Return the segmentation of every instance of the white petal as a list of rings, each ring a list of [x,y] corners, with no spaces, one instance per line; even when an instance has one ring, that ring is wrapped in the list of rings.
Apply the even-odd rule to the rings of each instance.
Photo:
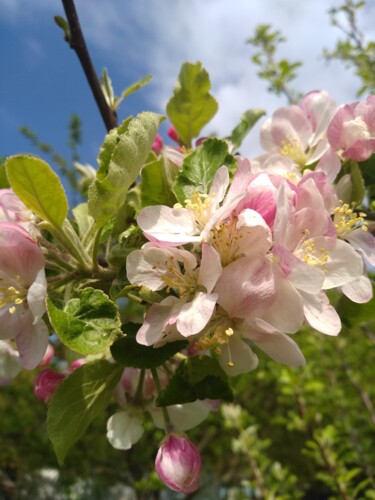
[[[351,300],[356,303],[365,303],[372,299],[373,293],[372,286],[371,282],[367,276],[364,275],[357,279],[347,284],[342,287],[342,292]]]
[[[329,254],[328,262],[324,265],[325,279],[323,286],[323,289],[328,289],[343,285],[352,281],[360,277],[363,273],[363,262],[362,258],[346,241],[336,240],[334,248],[330,249],[329,238],[315,238],[317,250],[321,247],[328,250]]]
[[[47,284],[44,269],[41,269],[38,273],[34,282],[30,287],[28,291],[27,297],[27,301],[30,309],[34,317],[34,324],[38,322],[42,317],[46,310],[45,299],[46,298]]]
[[[22,368],[17,351],[13,350],[10,345],[3,341],[0,341],[0,386],[2,380],[8,380],[13,378],[20,372]]]
[[[341,329],[341,320],[335,309],[330,305],[328,299],[324,293],[321,293],[317,295],[303,294],[304,302],[304,311],[306,320],[311,327],[327,335],[334,336],[338,335]]]
[[[20,356],[22,365],[27,369],[32,370],[40,363],[47,349],[49,340],[48,328],[47,327],[43,320],[33,325],[30,324],[28,329],[23,330],[20,334],[17,335],[15,339]]]
[[[201,292],[195,294],[193,301],[185,304],[178,316],[177,323],[176,322],[177,330],[185,337],[197,334],[206,326],[212,315],[215,308],[218,295],[216,294],[208,294]]]
[[[120,411],[110,417],[107,423],[107,437],[111,445],[116,449],[128,450],[140,439],[143,433],[143,429],[141,421],[136,417],[133,416],[126,411]]]
[[[177,432],[183,432],[192,428],[200,424],[204,420],[205,420],[210,412],[211,407],[207,401],[196,401],[194,402],[169,406],[167,408],[172,424]],[[156,427],[161,428],[165,428],[165,422],[161,408],[152,407],[149,410]]]
[[[217,281],[220,276],[222,269],[220,255],[216,250],[206,243],[202,243],[202,258],[199,273],[198,283],[204,286],[209,294],[216,284]]]
[[[253,334],[250,338],[256,345],[273,359],[279,362],[295,367],[300,366],[304,366],[306,363],[305,359],[297,344],[289,337],[281,333],[276,333],[272,334]]]
[[[258,367],[258,358],[247,343],[242,340],[238,335],[233,335],[230,339],[228,345],[221,346],[221,353],[218,358],[219,363],[228,376],[235,376],[243,373],[247,373]]]

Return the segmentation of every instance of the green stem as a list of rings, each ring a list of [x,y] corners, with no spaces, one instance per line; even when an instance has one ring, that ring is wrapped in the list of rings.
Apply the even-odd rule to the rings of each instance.
[[[169,433],[173,431],[173,425],[170,419],[170,417],[167,409],[164,405],[161,409],[163,414],[163,417],[165,422],[166,432]],[[151,371],[155,384],[158,396],[161,392],[162,391],[159,378],[157,373],[157,369],[152,367]]]
[[[92,257],[92,263],[94,271],[94,272],[98,272],[99,268],[98,267],[98,262],[97,257],[98,259],[98,254],[100,239],[102,232],[103,227],[100,227],[97,231],[95,235],[93,246]]]
[[[136,403],[141,403],[142,401],[142,394],[145,377],[145,373],[146,371],[145,369],[141,369],[140,376],[135,394],[133,398],[133,401]]]

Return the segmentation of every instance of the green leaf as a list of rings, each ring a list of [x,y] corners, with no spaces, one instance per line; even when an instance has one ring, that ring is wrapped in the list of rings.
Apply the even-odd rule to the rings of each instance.
[[[257,108],[248,110],[241,116],[241,120],[239,124],[232,131],[231,135],[226,139],[230,140],[236,150],[241,144],[243,140],[253,127],[260,118],[265,115],[265,111]]]
[[[202,128],[211,120],[218,110],[218,105],[216,101],[209,92],[211,86],[208,74],[199,61],[194,64],[186,62],[182,66],[174,90],[174,94],[168,103],[166,111],[168,117],[176,129],[180,140],[186,146],[190,147],[193,138],[197,137]]]
[[[187,198],[191,198],[192,194],[197,193],[207,194],[210,188],[216,172],[221,166],[226,165],[230,169],[236,168],[236,161],[228,152],[228,144],[224,141],[214,138],[209,138],[202,143],[199,147],[184,159],[183,164],[176,178],[174,187],[174,191],[179,202],[183,204]]]
[[[92,420],[105,409],[109,402],[123,370],[123,367],[104,360],[99,360],[84,365],[77,369],[58,386],[49,404],[47,421],[48,433],[53,445],[59,464],[62,464],[68,451],[73,445],[85,432]]]
[[[72,209],[73,214],[78,226],[78,231],[81,238],[83,238],[90,229],[93,222],[93,218],[89,214],[88,207],[87,203],[81,203]]]
[[[375,303],[375,284],[372,282],[373,292],[373,298],[369,302],[362,304],[355,303],[343,295],[340,299],[336,307],[337,312],[345,325],[349,327],[356,326],[365,323],[374,319]]]
[[[5,162],[0,164],[0,189],[5,189],[10,187],[9,181],[8,181],[6,173]]]
[[[111,348],[111,352],[114,359],[119,363],[125,366],[130,367],[148,369],[157,367],[163,364],[174,355],[188,345],[188,341],[179,341],[165,344],[164,346],[157,348],[150,346],[146,346],[139,344],[133,336],[129,335],[116,341]]]
[[[193,356],[181,362],[175,374],[170,381],[166,388],[162,390],[157,399],[156,404],[159,406],[167,406],[175,404],[181,404],[194,401],[198,399],[221,399],[225,401],[233,401],[234,395],[232,390],[228,382],[228,377],[215,359],[205,356],[203,357]]]
[[[52,325],[56,333],[62,342],[71,349],[84,355],[93,354],[97,354],[105,351],[114,341],[117,337],[122,335],[121,328],[121,323],[117,306],[113,303],[105,293],[100,290],[96,290],[92,288],[86,288],[81,293],[79,298],[71,299],[67,304],[63,310],[57,308],[49,298],[47,301],[47,308],[49,317]]]
[[[130,95],[135,92],[139,90],[149,83],[152,79],[152,75],[149,74],[144,77],[131,85],[124,90],[119,98],[115,98],[115,109],[117,109],[123,100]]]
[[[363,178],[358,163],[351,161],[350,164],[350,173],[352,184],[351,201],[355,202],[359,205],[361,203],[365,194],[365,186]]]
[[[142,179],[140,185],[140,191],[142,207],[153,205],[162,205],[173,206],[177,201],[171,187],[171,178],[168,178],[168,173],[165,168],[168,168],[168,164],[166,164],[162,158],[161,159],[148,164],[143,167],[141,174]]]
[[[66,217],[68,209],[68,202],[62,185],[59,178],[49,165],[40,158],[30,155],[18,155],[7,158],[6,163],[6,171],[9,182],[13,190],[26,206],[44,220],[49,222],[57,228],[61,228],[62,224]]]
[[[101,88],[103,92],[105,98],[108,105],[111,109],[116,109],[116,107],[114,107],[115,99],[113,87],[111,79],[106,68],[103,68],[102,75],[100,81]]]
[[[98,158],[99,166],[96,179],[89,188],[88,193],[89,198],[88,203],[90,213],[94,218],[98,226],[102,226],[110,219],[114,217],[125,202],[125,198],[129,188],[136,179],[142,166],[147,158],[159,126],[164,117],[154,113],[146,112],[122,125],[118,131],[109,134],[106,138]]]

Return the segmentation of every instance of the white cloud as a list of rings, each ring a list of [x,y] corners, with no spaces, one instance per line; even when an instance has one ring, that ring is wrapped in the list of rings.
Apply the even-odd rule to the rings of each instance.
[[[263,107],[270,113],[279,106],[285,104],[285,100],[268,94],[266,90],[267,84],[256,77],[256,67],[249,61],[253,48],[244,42],[254,31],[255,26],[261,23],[268,23],[281,30],[288,41],[280,46],[280,55],[293,61],[300,60],[304,62],[295,85],[303,91],[324,87],[339,103],[353,100],[359,83],[351,72],[338,63],[327,65],[321,55],[323,47],[333,48],[340,32],[331,26],[327,12],[330,7],[340,5],[343,0],[258,0],[140,0],[75,0],[83,28],[90,45],[99,49],[106,60],[109,72],[113,66],[122,73],[126,84],[150,72],[154,75],[153,82],[143,94],[147,95],[151,106],[162,111],[171,94],[181,63],[186,60],[193,61],[200,60],[209,72],[213,86],[213,92],[220,105],[220,111],[208,128],[227,135],[237,123],[242,112],[251,107]],[[49,0],[34,0],[26,4],[21,0],[0,0],[2,15],[23,11],[52,8]],[[374,38],[375,30],[369,19],[375,10],[373,4],[367,7],[360,19],[363,29]],[[254,147],[251,141],[243,147],[247,150]]]

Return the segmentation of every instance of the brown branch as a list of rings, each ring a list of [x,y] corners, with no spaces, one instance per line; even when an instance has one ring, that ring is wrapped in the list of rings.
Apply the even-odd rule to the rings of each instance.
[[[93,65],[85,42],[76,10],[74,0],[62,0],[63,5],[69,25],[70,31],[70,35],[67,41],[72,49],[76,52],[87,79],[103,120],[108,131],[118,126],[117,125],[117,113],[109,107],[106,101],[105,97],[101,88],[99,80]]]

